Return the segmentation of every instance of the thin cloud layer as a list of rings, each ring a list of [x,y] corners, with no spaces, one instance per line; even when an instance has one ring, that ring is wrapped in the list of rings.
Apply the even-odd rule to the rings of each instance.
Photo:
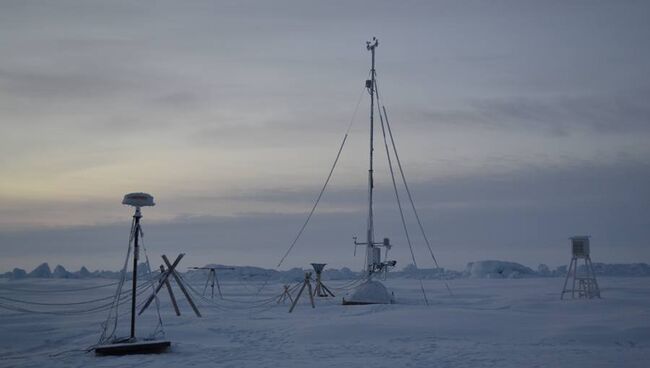
[[[650,235],[642,219],[647,217],[650,108],[650,64],[648,4],[642,2],[516,1],[497,2],[441,1],[397,3],[393,1],[328,2],[287,0],[280,1],[98,2],[72,0],[52,2],[3,1],[0,9],[0,246],[9,256],[0,267],[40,262],[53,244],[72,255],[83,249],[101,252],[120,235],[125,210],[118,203],[124,192],[149,191],[160,201],[147,215],[162,249],[180,247],[172,230],[190,237],[188,248],[200,259],[217,252],[214,237],[229,234],[218,245],[230,263],[265,265],[286,244],[324,178],[356,107],[370,65],[364,42],[373,35],[381,39],[377,57],[380,88],[409,178],[443,256],[456,265],[475,257],[511,257],[526,262],[560,262],[565,253],[553,247],[574,232],[593,233],[603,240],[604,251],[626,260],[649,258],[642,246]],[[367,154],[367,98],[361,102],[338,168],[323,203],[322,220],[307,243],[323,246],[341,242],[332,236],[363,231]],[[381,137],[377,136],[378,209],[394,214]],[[326,254],[344,265],[350,248],[334,248]],[[393,237],[399,238],[399,221],[381,223]],[[268,244],[253,260],[251,244]],[[522,248],[510,248],[522,238],[530,238]]]

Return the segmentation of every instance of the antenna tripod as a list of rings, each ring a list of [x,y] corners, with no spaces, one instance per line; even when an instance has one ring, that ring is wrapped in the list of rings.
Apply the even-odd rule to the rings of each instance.
[[[198,270],[209,270],[207,279],[204,287],[203,294],[204,296],[207,289],[209,283],[211,287],[211,299],[214,299],[214,288],[216,283],[218,293],[220,298],[223,299],[223,297],[221,289],[217,275],[216,270],[235,270],[235,267],[191,267],[191,269]]]

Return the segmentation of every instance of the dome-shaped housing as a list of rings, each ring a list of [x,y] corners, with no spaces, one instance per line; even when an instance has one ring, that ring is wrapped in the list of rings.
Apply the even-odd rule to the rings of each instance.
[[[376,304],[390,304],[394,303],[394,297],[380,281],[366,281],[360,285],[349,295],[343,298],[343,305],[353,305]]]
[[[154,197],[149,194],[140,192],[133,193],[125,194],[122,204],[137,207],[153,206],[155,205],[154,201]]]

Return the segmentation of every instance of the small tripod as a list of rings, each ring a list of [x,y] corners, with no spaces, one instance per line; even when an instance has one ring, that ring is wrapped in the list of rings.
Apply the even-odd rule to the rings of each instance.
[[[221,300],[223,297],[218,278],[217,277],[216,270],[234,270],[234,267],[192,267],[192,269],[199,270],[209,270],[208,277],[204,287],[203,294],[204,296],[207,289],[209,283],[211,287],[211,298],[214,299],[214,287],[216,282],[217,289]]]

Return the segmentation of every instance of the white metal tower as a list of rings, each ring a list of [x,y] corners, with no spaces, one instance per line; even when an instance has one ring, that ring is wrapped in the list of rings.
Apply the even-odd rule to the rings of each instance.
[[[575,236],[570,238],[571,242],[572,257],[568,268],[561,296],[562,300],[565,294],[570,293],[572,297],[585,298],[590,299],[596,297],[600,298],[600,292],[591,260],[590,255],[590,236]],[[584,266],[580,272],[578,272],[578,259],[584,260]],[[570,277],[572,281],[570,288],[567,288]]]

